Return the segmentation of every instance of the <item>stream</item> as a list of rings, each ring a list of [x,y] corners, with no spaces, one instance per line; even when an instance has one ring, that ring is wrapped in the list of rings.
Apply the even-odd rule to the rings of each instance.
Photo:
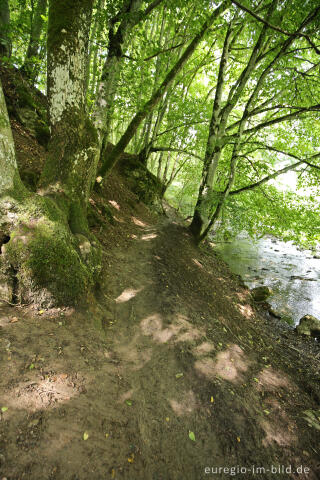
[[[242,235],[230,242],[215,243],[215,251],[229,266],[232,272],[241,276],[246,284],[250,289],[262,285],[266,285],[272,288],[273,295],[269,297],[268,301],[277,312],[289,323],[296,325],[301,317],[308,313],[320,319],[320,258],[314,258],[312,252],[307,250],[300,250],[290,242],[285,242],[269,238],[263,238],[256,241]]]

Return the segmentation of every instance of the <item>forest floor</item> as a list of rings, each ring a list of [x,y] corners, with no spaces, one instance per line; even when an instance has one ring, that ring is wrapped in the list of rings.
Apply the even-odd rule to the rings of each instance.
[[[96,231],[104,249],[103,279],[99,294],[99,302],[94,301],[86,310],[76,311],[67,308],[40,310],[33,306],[18,307],[2,306],[0,312],[0,409],[0,478],[11,480],[92,480],[117,479],[140,480],[192,480],[206,478],[280,479],[285,478],[318,479],[320,474],[319,370],[314,360],[320,349],[313,342],[302,339],[263,316],[254,304],[247,289],[214,254],[208,245],[199,250],[193,243],[187,231],[168,206],[167,216],[157,217],[127,192],[121,180],[116,180],[103,195],[112,210],[115,225],[106,224]],[[100,199],[96,196],[91,203],[98,208]]]

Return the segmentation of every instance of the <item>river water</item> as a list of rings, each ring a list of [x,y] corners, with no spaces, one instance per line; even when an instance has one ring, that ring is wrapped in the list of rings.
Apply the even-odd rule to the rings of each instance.
[[[289,323],[297,324],[302,316],[310,314],[320,319],[320,259],[314,258],[311,251],[301,251],[290,242],[284,242],[269,238],[265,238],[255,241],[243,236],[239,236],[231,242],[215,243],[215,251],[229,266],[232,271],[241,276],[248,287],[252,288],[266,284],[272,288],[273,294],[268,300],[274,310],[279,311]]]

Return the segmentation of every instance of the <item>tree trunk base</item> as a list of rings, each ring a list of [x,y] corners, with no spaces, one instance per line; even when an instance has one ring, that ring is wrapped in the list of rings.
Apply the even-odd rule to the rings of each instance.
[[[91,292],[99,277],[101,261],[101,248],[92,235],[85,236],[81,234],[73,235],[69,227],[68,220],[62,210],[58,208],[55,202],[49,198],[32,195],[23,204],[15,203],[13,209],[10,201],[11,211],[1,210],[8,214],[2,218],[0,224],[0,229],[3,233],[0,258],[0,278],[3,282],[0,292],[0,300],[12,303],[30,303],[48,307],[60,305],[74,305],[85,304],[87,296]],[[11,223],[6,222],[4,218],[15,218]]]

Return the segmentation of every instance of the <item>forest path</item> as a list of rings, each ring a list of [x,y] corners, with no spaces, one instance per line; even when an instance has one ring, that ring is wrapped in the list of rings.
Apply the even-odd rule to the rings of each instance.
[[[320,433],[313,427],[309,428],[303,412],[318,408],[312,396],[303,390],[289,355],[280,355],[275,338],[263,338],[246,290],[227,274],[213,257],[203,254],[193,246],[186,231],[172,220],[162,220],[156,225],[147,224],[143,219],[131,217],[137,229],[128,248],[117,247],[105,253],[105,278],[101,290],[106,299],[82,314],[56,311],[32,316],[19,314],[18,321],[12,321],[13,310],[3,308],[0,339],[5,347],[1,358],[2,369],[0,406],[6,406],[0,425],[0,473],[10,480],[26,479],[87,480],[122,479],[133,480],[194,480],[204,478],[300,478],[317,479]],[[280,465],[294,472],[297,467],[310,468],[310,474],[291,473],[281,474],[270,471]]]

